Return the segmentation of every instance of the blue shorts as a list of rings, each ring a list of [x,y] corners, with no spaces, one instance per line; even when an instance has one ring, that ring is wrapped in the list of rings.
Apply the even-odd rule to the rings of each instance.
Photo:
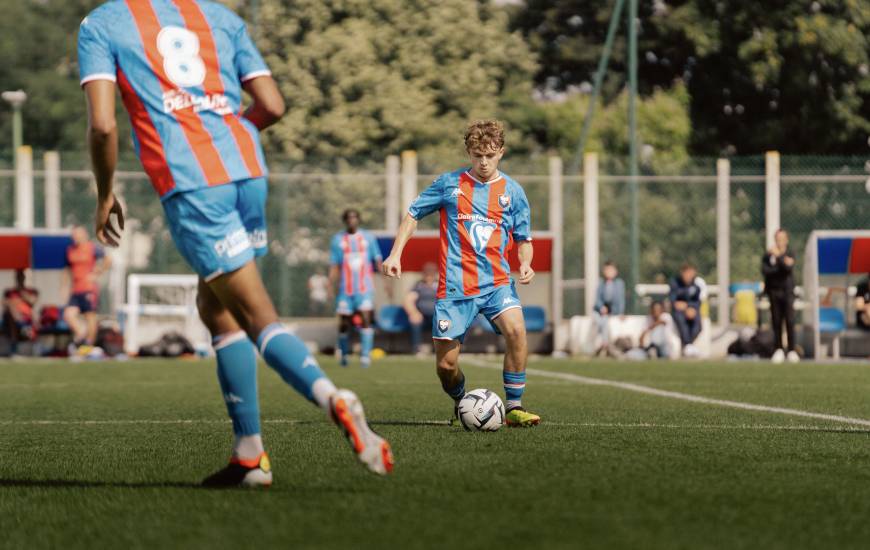
[[[433,320],[432,334],[433,339],[444,340],[458,340],[463,343],[466,332],[471,326],[478,314],[483,314],[491,323],[506,310],[517,308],[522,308],[521,303],[513,282],[509,285],[500,286],[490,293],[473,298],[454,300],[437,300]]]
[[[254,258],[264,255],[267,251],[267,240],[265,210],[268,187],[266,178],[257,178],[178,193],[163,202],[169,229],[178,250],[195,272],[206,281],[239,269]]]
[[[372,311],[374,307],[373,292],[367,292],[350,295],[339,293],[336,300],[336,315],[349,316],[356,312],[363,312]]]
[[[88,313],[96,311],[98,308],[98,292],[90,292],[72,293],[68,306],[73,307],[77,307],[81,313]]]

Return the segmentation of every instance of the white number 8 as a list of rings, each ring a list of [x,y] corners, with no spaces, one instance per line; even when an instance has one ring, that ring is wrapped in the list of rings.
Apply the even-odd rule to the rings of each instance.
[[[179,87],[192,87],[201,85],[205,81],[206,71],[205,64],[199,55],[200,45],[197,35],[185,28],[174,26],[166,26],[159,32],[157,39],[157,47],[164,60],[163,67],[168,78]]]

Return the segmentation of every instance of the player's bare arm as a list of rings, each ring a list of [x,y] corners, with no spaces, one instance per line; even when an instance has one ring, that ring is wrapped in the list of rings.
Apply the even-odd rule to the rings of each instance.
[[[419,297],[419,293],[415,291],[409,291],[406,295],[403,301],[403,308],[408,316],[409,320],[413,323],[421,323],[423,320],[423,315],[417,307],[416,305]]]
[[[330,291],[334,290],[339,281],[340,275],[340,271],[338,265],[331,265],[329,270],[328,277],[330,285]]]
[[[117,163],[118,147],[117,125],[115,115],[115,83],[105,80],[95,80],[85,84],[84,88],[88,110],[88,123],[87,138],[93,170],[97,186],[97,205],[95,215],[95,233],[98,240],[108,246],[117,247],[124,227],[123,207],[113,194],[113,178]],[[111,213],[117,216],[117,228],[113,227],[110,221]]]
[[[417,227],[417,220],[408,213],[401,223],[399,228],[390,254],[386,260],[382,263],[382,271],[386,277],[401,278],[401,255],[408,241],[415,231]]]
[[[521,241],[518,246],[518,257],[520,261],[519,274],[519,283],[524,285],[529,284],[534,277],[535,273],[531,266],[533,255],[533,246],[531,241]]]
[[[250,121],[261,131],[279,121],[283,116],[286,110],[285,102],[274,79],[270,76],[262,76],[246,81],[243,85],[243,89],[253,98],[253,104],[247,108],[243,116]]]

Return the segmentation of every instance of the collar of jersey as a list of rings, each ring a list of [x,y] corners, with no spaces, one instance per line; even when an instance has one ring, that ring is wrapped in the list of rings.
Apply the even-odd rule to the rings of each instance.
[[[477,179],[472,175],[471,170],[466,170],[465,174],[476,183],[482,185],[489,185],[494,183],[498,181],[503,178],[503,174],[499,171],[497,171],[497,177],[491,180],[486,182],[482,182]]]

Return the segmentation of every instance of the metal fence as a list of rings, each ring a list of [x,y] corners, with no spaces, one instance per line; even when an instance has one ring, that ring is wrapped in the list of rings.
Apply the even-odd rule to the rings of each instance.
[[[294,166],[290,171],[274,162],[267,213],[270,232],[269,253],[261,262],[264,279],[282,315],[299,316],[309,313],[307,282],[312,273],[327,270],[329,240],[341,227],[341,211],[351,206],[361,210],[366,228],[386,228],[386,171],[382,163],[324,169],[311,166]],[[716,159],[694,159],[675,174],[657,174],[652,168],[639,178],[637,190],[639,240],[638,271],[640,283],[664,282],[685,260],[693,261],[709,284],[716,284]],[[794,251],[801,252],[812,229],[860,229],[870,227],[870,189],[866,186],[870,165],[864,158],[783,157],[781,163],[781,225],[791,232]],[[118,174],[118,190],[128,206],[128,272],[189,273],[188,267],[175,249],[163,219],[160,203],[133,159],[124,159],[124,170]],[[758,281],[760,258],[765,246],[765,166],[763,157],[731,158],[730,207],[730,281]],[[631,179],[617,172],[619,163],[602,162],[599,190],[600,240],[601,259],[612,259],[627,276],[631,260]],[[564,277],[568,282],[562,292],[566,317],[584,311],[583,290],[577,282],[584,274],[582,177],[565,175],[562,200]],[[63,154],[61,180],[62,224],[91,226],[95,193],[84,155]],[[525,187],[532,209],[533,230],[549,230],[549,177],[546,157],[508,159],[503,168]],[[13,226],[15,218],[14,173],[9,165],[0,167],[0,226]],[[415,191],[420,192],[440,172],[453,168],[431,159],[420,159]],[[34,195],[36,227],[44,224],[41,156],[34,156]],[[420,227],[436,229],[435,215]]]

